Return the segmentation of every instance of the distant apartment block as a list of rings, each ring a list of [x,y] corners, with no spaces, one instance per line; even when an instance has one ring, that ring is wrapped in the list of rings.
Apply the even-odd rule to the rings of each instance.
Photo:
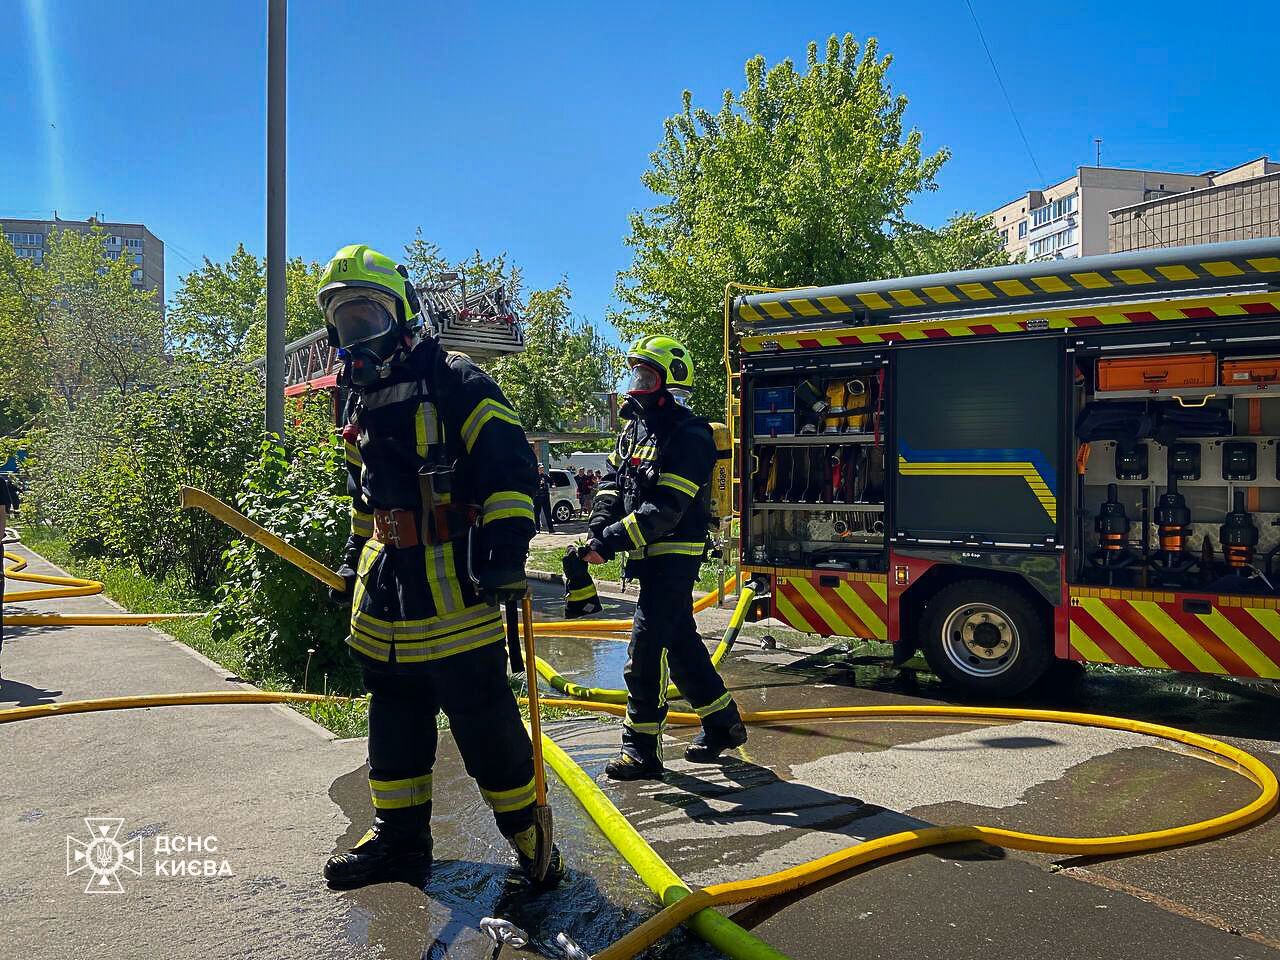
[[[0,218],[0,227],[18,255],[38,263],[43,261],[50,233],[65,229],[85,233],[95,226],[101,227],[107,236],[106,250],[111,259],[128,258],[134,265],[131,276],[132,284],[139,289],[160,291],[157,303],[161,303],[164,289],[164,243],[141,224],[115,223],[93,218],[83,221],[60,219],[56,216],[51,220],[43,220]]]
[[[1079,167],[1074,176],[1041,190],[1032,190],[988,213],[1010,256],[1030,261],[1075,257],[1142,248],[1280,235],[1280,214],[1276,213],[1280,165],[1263,157],[1222,172],[1208,171],[1198,175],[1101,167]]]

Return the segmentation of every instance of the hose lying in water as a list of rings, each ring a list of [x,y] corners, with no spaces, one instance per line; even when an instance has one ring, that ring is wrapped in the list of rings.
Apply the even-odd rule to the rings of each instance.
[[[89,596],[103,593],[103,584],[99,581],[83,578],[58,576],[23,572],[28,564],[27,560],[17,553],[3,551],[3,557],[10,564],[5,567],[5,578],[13,580],[53,585],[51,589],[37,589],[6,592],[4,603]],[[143,625],[156,622],[201,617],[202,613],[100,614],[52,614],[6,614],[3,621],[8,625],[34,626],[57,625],[84,625],[91,626],[114,625]]]
[[[619,619],[617,620],[582,620],[536,621],[534,625],[535,633],[539,635],[563,635],[564,631],[586,633],[612,633],[629,631],[633,625],[633,619]],[[718,588],[693,602],[694,614],[707,609],[722,599],[722,592]],[[729,578],[724,584],[723,596],[727,597],[737,587],[737,576]]]
[[[1061,711],[931,705],[897,705],[744,712],[743,721],[753,724],[805,723],[819,720],[903,718],[951,721],[1045,721],[1111,729],[1164,739],[1201,751],[1208,759],[1249,779],[1260,789],[1257,798],[1229,813],[1190,824],[1134,834],[1087,837],[1046,836],[986,826],[928,827],[876,838],[796,866],[759,877],[714,885],[691,892],[622,816],[587,774],[545,734],[543,738],[547,759],[607,837],[662,901],[665,909],[595,956],[596,960],[627,960],[682,923],[736,960],[782,960],[784,956],[710,909],[716,905],[747,902],[797,890],[852,869],[914,850],[968,840],[979,840],[1010,849],[1089,856],[1135,853],[1201,841],[1241,829],[1266,816],[1276,805],[1280,785],[1270,769],[1252,755],[1215,739],[1183,730],[1137,720]],[[256,691],[220,691],[216,692],[123,697],[44,704],[0,710],[0,724],[48,716],[162,706],[245,703],[332,702],[352,699],[311,694]],[[626,711],[621,705],[562,699],[542,701],[550,706],[621,715]],[[676,725],[698,725],[697,714],[672,712],[667,719]]]
[[[568,680],[545,660],[539,657],[536,662],[537,673],[555,689],[567,697],[603,703],[624,704],[628,695],[626,690],[583,687]],[[712,665],[717,668],[733,647],[744,623],[756,593],[754,586],[750,581],[743,588],[726,630],[711,658]],[[673,683],[668,686],[667,696],[670,701],[682,696]],[[569,620],[568,625],[572,626],[574,622]]]

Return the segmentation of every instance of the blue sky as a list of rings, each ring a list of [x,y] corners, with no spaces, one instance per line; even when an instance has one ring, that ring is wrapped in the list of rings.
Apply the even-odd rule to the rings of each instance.
[[[1040,180],[1013,123],[963,0],[888,4],[830,2],[605,4],[294,0],[290,14],[288,224],[289,253],[323,261],[344,243],[361,240],[395,253],[419,225],[451,255],[507,250],[539,287],[568,274],[578,313],[599,320],[611,299],[615,273],[627,264],[627,213],[650,202],[639,179],[683,88],[714,109],[725,87],[739,88],[748,56],[803,59],[806,41],[851,31],[893,53],[892,83],[910,98],[909,121],[924,132],[926,147],[952,149],[937,192],[920,198],[910,215],[934,225],[959,209],[985,211]],[[0,215],[87,216],[145,222],[167,245],[168,292],[201,256],[224,259],[240,240],[257,253],[264,249],[265,0],[133,0],[127,5],[84,0],[12,0],[0,72]],[[1274,6],[1255,0],[1234,4],[1225,16],[1188,2],[1036,4],[972,0],[1044,178],[1053,183],[1093,159],[1093,137],[1104,137],[1103,163],[1191,172],[1224,167],[1267,153],[1280,160],[1280,110],[1276,107]]]

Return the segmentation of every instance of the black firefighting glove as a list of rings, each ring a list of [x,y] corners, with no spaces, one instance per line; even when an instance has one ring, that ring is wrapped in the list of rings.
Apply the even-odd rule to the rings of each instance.
[[[349,564],[345,563],[335,571],[338,576],[342,578],[346,586],[345,590],[339,591],[331,587],[327,590],[329,598],[332,603],[341,608],[349,608],[353,601],[354,589],[357,578],[357,572]]]
[[[616,555],[616,551],[605,545],[603,541],[599,539],[594,538],[589,539],[585,547],[579,548],[579,555],[584,557],[586,553],[595,552],[606,562],[612,560]]]
[[[490,603],[501,604],[508,600],[517,600],[523,597],[528,589],[525,571],[527,550],[508,545],[494,545],[481,551],[481,555],[476,558],[476,576],[478,589],[482,599]]]

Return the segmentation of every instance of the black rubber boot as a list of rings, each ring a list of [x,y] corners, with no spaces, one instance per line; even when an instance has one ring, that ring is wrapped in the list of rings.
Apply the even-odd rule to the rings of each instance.
[[[349,852],[330,857],[324,868],[324,878],[333,887],[352,887],[388,881],[424,879],[429,874],[432,857],[432,842],[429,827],[414,831],[390,827],[384,822],[375,819],[374,825]]]
[[[642,758],[624,750],[618,757],[608,763],[605,768],[605,774],[609,779],[617,781],[660,780],[665,772],[661,759],[655,754]]]
[[[533,882],[532,870],[535,862],[537,838],[535,827],[531,826],[513,836],[507,838],[516,855],[519,868]],[[541,886],[554,886],[559,884],[565,875],[565,865],[559,848],[553,844],[550,861],[545,877],[539,882]]]
[[[745,726],[740,722],[736,722],[729,726],[703,727],[686,750],[685,759],[691,762],[700,763],[715,762],[724,751],[739,747],[746,743],[748,736]]]

